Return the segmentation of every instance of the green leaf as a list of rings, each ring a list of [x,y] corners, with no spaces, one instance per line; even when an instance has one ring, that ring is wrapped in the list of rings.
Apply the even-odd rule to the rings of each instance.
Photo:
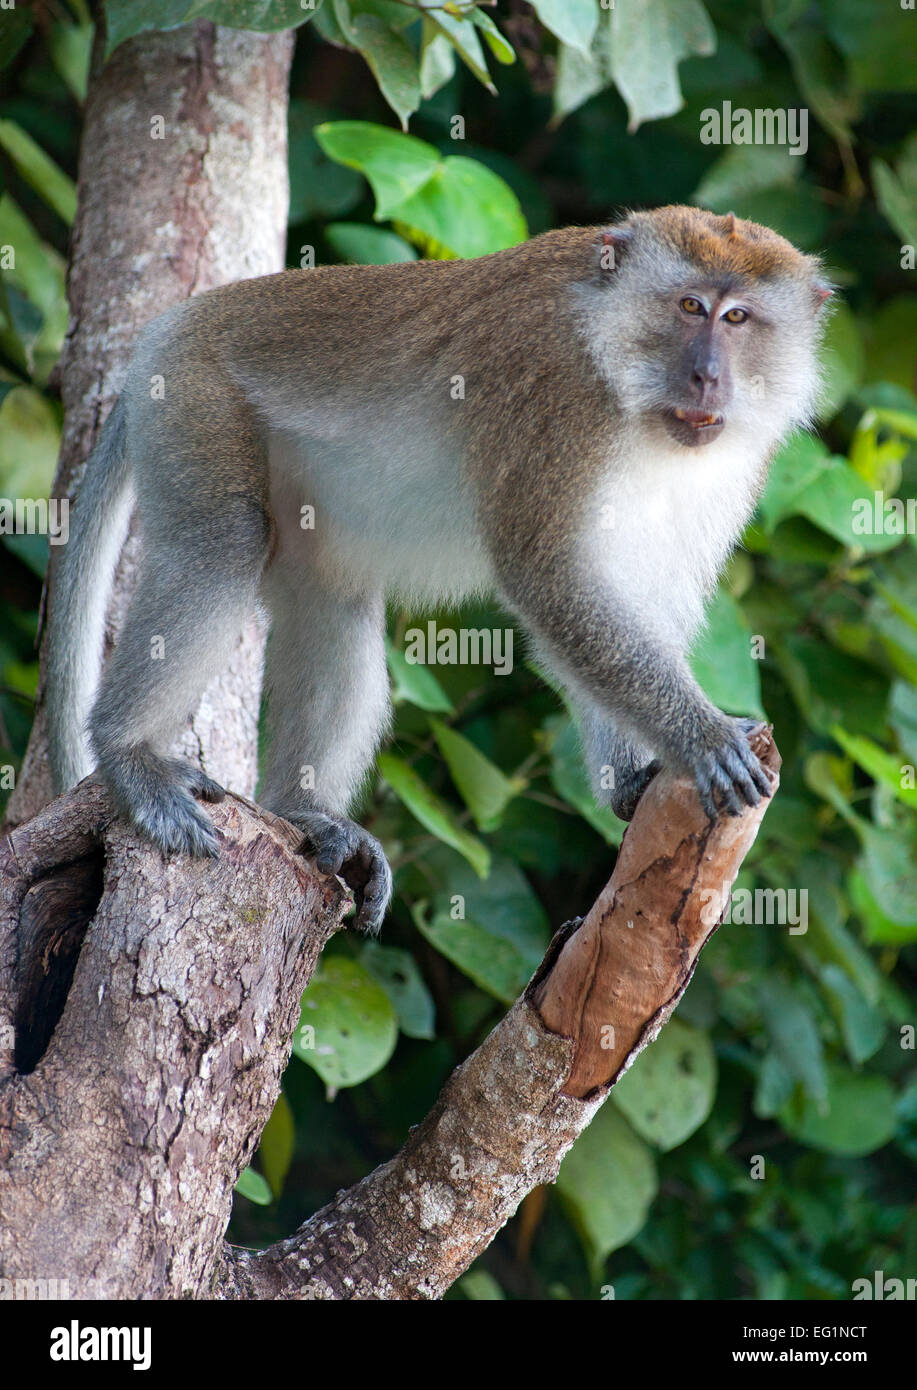
[[[553,99],[553,124],[556,124],[610,84],[609,28],[607,24],[601,24],[589,53],[585,54],[577,47],[563,43],[559,44]]]
[[[850,734],[837,724],[831,731],[832,735],[850,757],[875,780],[890,788],[898,800],[917,809],[917,788],[902,786],[902,777],[906,771],[913,771],[907,763],[903,765],[900,755],[890,753],[864,735]]]
[[[665,1152],[678,1146],[701,1126],[709,1115],[715,1098],[717,1070],[715,1054],[708,1034],[676,1018],[668,1022],[656,1040],[643,1050],[633,1064],[612,1089],[611,1098],[639,1135]]]
[[[32,224],[9,195],[3,193],[0,197],[0,244],[13,247],[15,264],[4,272],[8,284],[17,288],[39,309],[43,320],[34,345],[34,352],[47,354],[49,359],[56,359],[60,351],[68,323],[68,310],[65,288],[66,261],[55,249],[40,238]]]
[[[533,7],[541,23],[563,43],[585,54],[589,53],[591,43],[599,24],[600,12],[597,0],[532,0]]]
[[[417,252],[397,234],[388,230],[363,224],[342,222],[328,224],[324,230],[326,238],[339,258],[343,261],[357,264],[378,265],[408,262],[417,260]]]
[[[819,1106],[810,1096],[800,1092],[780,1111],[779,1120],[788,1133],[802,1143],[819,1151],[850,1156],[864,1156],[882,1147],[894,1136],[896,1125],[895,1090],[885,1077],[852,1072],[835,1063],[828,1068],[826,1100]]]
[[[849,1059],[855,1064],[860,1064],[875,1054],[884,1040],[886,1028],[880,1011],[866,1000],[843,969],[839,965],[827,964],[821,971],[820,979],[822,988],[829,1000],[835,1017],[840,1027]]]
[[[456,1287],[466,1298],[477,1301],[499,1301],[505,1298],[503,1291],[493,1276],[483,1269],[472,1269],[457,1282]]]
[[[900,946],[917,940],[917,921],[909,925],[895,922],[882,911],[871,892],[861,868],[855,866],[848,877],[847,888],[852,906],[864,925],[864,938],[869,945],[887,945]]]
[[[431,10],[425,16],[426,20],[446,37],[467,67],[492,95],[496,95],[496,89],[490,78],[483,49],[475,27],[469,19],[459,19],[442,10]]]
[[[494,829],[500,824],[505,807],[525,785],[510,779],[466,737],[433,718],[431,724],[438,745],[454,782],[479,829],[486,832]]]
[[[266,32],[295,28],[312,19],[323,0],[316,0],[312,8],[304,8],[300,0],[107,0],[105,8],[107,36],[106,56],[127,39],[143,32],[173,29],[199,18],[228,27]]]
[[[435,1035],[435,1009],[433,1001],[414,958],[408,951],[399,948],[384,946],[375,941],[365,941],[360,956],[360,961],[385,991],[397,1013],[400,1030],[407,1036],[431,1040]]]
[[[363,173],[371,185],[376,204],[375,215],[377,221],[386,220],[432,178],[441,165],[441,157],[434,147],[416,138],[380,125],[359,121],[328,122],[314,128],[314,135],[321,148],[330,159]]]
[[[795,513],[797,500],[811,484],[816,483],[829,465],[830,456],[826,447],[817,436],[798,430],[778,452],[769,469],[766,487],[758,505],[758,511],[765,529],[771,533],[780,521]]]
[[[554,715],[545,720],[544,727],[550,739],[551,763],[551,781],[559,796],[571,806],[611,845],[619,845],[626,827],[609,808],[598,806],[592,791],[582,755],[580,739],[575,726],[569,718],[561,715]]]
[[[870,733],[883,725],[888,694],[888,679],[876,669],[837,650],[818,637],[800,634],[792,634],[773,644],[778,664],[792,691],[797,704],[813,728],[827,736],[835,725],[842,724],[848,732]]]
[[[251,1167],[247,1167],[241,1174],[235,1186],[235,1192],[247,1198],[258,1205],[267,1206],[273,1201],[273,1196],[270,1186],[264,1177]]]
[[[628,132],[634,133],[643,122],[672,115],[681,109],[684,103],[678,78],[678,63],[693,54],[710,56],[716,49],[716,33],[701,0],[630,0],[611,9],[611,69],[614,80],[628,108]]]
[[[482,879],[486,878],[490,867],[490,853],[485,845],[461,826],[446,803],[430,790],[412,767],[393,754],[381,753],[377,760],[380,773],[398,797],[425,828],[444,843],[455,849],[465,857]]]
[[[462,859],[442,847],[428,857],[425,865],[431,881],[437,885],[428,910],[423,902],[415,904],[414,913],[419,929],[444,955],[488,993],[507,1003],[514,1001],[542,960],[550,935],[546,912],[519,867],[510,859],[495,854],[488,880],[480,882]]]
[[[264,1175],[275,1198],[281,1195],[295,1148],[295,1124],[292,1110],[286,1097],[281,1090],[262,1135],[259,1147],[259,1156]]]
[[[739,210],[742,200],[754,194],[764,192],[770,193],[777,187],[788,187],[796,191],[794,186],[801,172],[801,160],[791,154],[785,145],[729,145],[708,169],[692,196],[692,202],[721,213],[732,211],[744,216]]]
[[[784,0],[765,0],[763,11],[765,22],[788,54],[797,83],[806,101],[822,125],[842,144],[849,145],[852,141],[851,123],[860,115],[858,97],[850,82],[846,64],[808,8],[788,6]]]
[[[329,108],[293,97],[288,108],[288,128],[290,195],[289,224],[309,221],[314,218],[338,217],[351,211],[363,196],[364,186],[359,173],[328,157],[316,138],[316,128],[329,117]]]
[[[487,925],[470,918],[455,921],[447,914],[439,913],[427,919],[425,902],[418,902],[413,909],[415,923],[422,934],[438,951],[485,991],[505,1003],[512,1003],[524,989],[534,971],[534,966],[514,943],[499,938]]]
[[[488,14],[484,11],[476,7],[471,10],[470,16],[471,20],[483,33],[486,44],[498,62],[504,65],[510,65],[515,62],[515,53],[511,45]],[[570,0],[571,3],[585,3],[587,0]]]
[[[437,255],[474,258],[504,249],[524,241],[527,233],[526,224],[516,195],[500,177],[481,163],[463,156],[445,157],[431,179],[418,191],[392,212],[396,227],[419,247]]]
[[[32,32],[34,21],[33,10],[20,4],[3,12],[3,44],[0,50],[0,70],[10,65]]]
[[[85,101],[88,83],[89,66],[95,26],[88,22],[77,24],[58,21],[52,28],[48,42],[49,52],[55,68],[75,98],[81,103]]]
[[[629,1242],[643,1227],[659,1186],[652,1151],[634,1132],[620,1113],[607,1103],[579,1136],[561,1164],[556,1185],[583,1242],[592,1269],[595,1274],[608,1254]]]
[[[417,662],[409,662],[403,652],[387,640],[386,649],[389,670],[393,683],[392,698],[395,705],[405,700],[421,709],[431,712],[452,713],[454,706],[429,668]]]
[[[897,3],[880,12],[881,22],[877,22],[877,12],[861,0],[824,0],[820,7],[822,19],[833,41],[846,56],[852,79],[860,90],[885,93],[917,91],[917,67],[913,59],[914,29],[914,14]]]
[[[0,407],[0,484],[6,497],[37,500],[48,497],[55,471],[60,441],[60,426],[56,410],[49,400],[30,386],[17,386],[6,395]]]
[[[422,100],[418,59],[410,45],[402,35],[393,31],[383,20],[370,13],[352,13],[346,0],[333,0],[335,17],[348,42],[360,52],[370,68],[383,96],[405,127],[409,116],[418,108]]]
[[[725,589],[719,588],[709,607],[704,629],[696,641],[691,661],[694,674],[711,701],[720,707],[737,714],[764,718],[760,691],[759,662],[752,657],[751,631],[740,607]]]
[[[856,827],[861,838],[862,850],[858,865],[873,897],[882,913],[900,926],[917,927],[917,823],[877,827],[866,821],[858,821]]]
[[[72,223],[76,209],[76,185],[42,149],[23,128],[9,119],[0,119],[0,146],[5,150],[23,179],[68,225]]]
[[[882,304],[870,317],[866,339],[866,365],[864,376],[866,381],[893,383],[909,391],[917,377],[917,295],[896,295]]]
[[[427,101],[453,78],[456,68],[456,52],[446,35],[431,22],[429,18],[424,17],[422,24],[420,78],[423,97]]]
[[[375,220],[395,219],[396,229],[424,251],[440,256],[478,256],[513,245],[525,239],[526,227],[517,198],[507,184],[486,166],[464,156],[440,156],[435,148],[416,138],[365,122],[336,122],[316,127],[315,136],[329,157],[363,172],[370,182],[376,201]]]
[[[832,420],[862,380],[864,365],[864,351],[857,323],[849,307],[844,303],[840,303],[832,310],[827,326],[821,351],[822,379],[816,410],[819,419],[826,422]]]
[[[917,246],[917,182],[913,178],[912,166],[906,166],[907,181],[899,176],[882,160],[874,158],[871,164],[871,171],[878,204],[885,218],[898,235],[904,245]]]
[[[827,1078],[821,1040],[816,1020],[806,1002],[793,984],[776,975],[758,981],[757,990],[763,1018],[774,1052],[787,1072],[803,1085],[806,1095],[822,1101],[827,1093]]]
[[[303,995],[300,1024],[294,1037],[293,1052],[319,1074],[333,1094],[340,1087],[353,1086],[382,1070],[394,1050],[398,1033],[397,1017],[388,995],[360,962],[342,957],[335,957],[323,961]]]
[[[917,763],[917,688],[904,680],[898,680],[893,683],[889,711],[889,721],[897,739],[901,749],[912,763]]]

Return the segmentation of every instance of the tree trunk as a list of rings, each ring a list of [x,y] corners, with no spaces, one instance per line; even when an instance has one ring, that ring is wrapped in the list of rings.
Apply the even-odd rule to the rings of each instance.
[[[280,270],[284,265],[288,194],[286,122],[288,77],[293,39],[289,33],[264,36],[197,23],[167,33],[147,35],[122,44],[102,66],[103,38],[97,35],[82,139],[76,215],[68,283],[71,323],[58,369],[65,409],[64,435],[54,494],[63,498],[76,492],[84,464],[118,392],[140,328],[172,304],[221,284]],[[264,637],[253,619],[239,641],[230,667],[215,676],[176,751],[206,769],[216,780],[250,796],[255,791],[257,728]],[[51,797],[42,693],[40,686],[35,722],[22,771],[7,810],[7,824],[17,825],[36,813]],[[135,579],[137,547],[133,539],[125,546],[109,610],[109,644],[119,631]],[[48,592],[53,603],[54,575],[52,563]]]

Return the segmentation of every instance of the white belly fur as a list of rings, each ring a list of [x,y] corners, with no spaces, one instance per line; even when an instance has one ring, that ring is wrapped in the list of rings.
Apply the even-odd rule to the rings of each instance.
[[[386,421],[349,417],[344,421],[306,421],[295,431],[274,431],[270,438],[271,501],[281,556],[316,568],[326,581],[348,589],[385,593],[416,606],[458,601],[490,589],[490,567],[478,538],[471,493],[461,478],[459,461],[438,444],[434,429],[422,430],[406,413],[403,427],[394,414]],[[302,530],[299,511],[305,503],[315,508],[314,531]]]

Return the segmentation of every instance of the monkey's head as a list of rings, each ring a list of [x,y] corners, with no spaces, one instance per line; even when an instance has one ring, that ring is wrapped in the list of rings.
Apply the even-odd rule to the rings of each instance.
[[[611,385],[622,413],[688,447],[703,446],[720,436],[768,447],[811,417],[819,382],[817,351],[825,316],[819,311],[831,293],[817,260],[801,253],[780,235],[758,224],[689,207],[673,206],[634,214],[599,235],[597,249],[599,285],[590,292],[590,345],[600,370]],[[614,353],[603,354],[603,341],[614,344]]]

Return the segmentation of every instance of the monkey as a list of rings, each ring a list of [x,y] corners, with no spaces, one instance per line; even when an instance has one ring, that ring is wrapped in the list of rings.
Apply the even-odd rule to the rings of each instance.
[[[393,890],[390,870],[379,842],[347,816],[391,717],[383,631],[387,599],[419,607],[494,594],[525,630],[536,658],[567,692],[599,799],[625,820],[662,766],[693,778],[706,816],[735,815],[770,794],[771,782],[748,741],[755,722],[727,716],[706,697],[691,672],[687,654],[726,559],[743,532],[780,442],[814,417],[827,285],[819,262],[762,225],[683,205],[627,213],[608,226],[556,230],[480,259],[295,269],[219,287],[171,308],[142,330],[121,392],[84,471],[51,599],[46,678],[50,761],[56,790],[67,790],[96,767],[119,809],[165,854],[216,855],[219,837],[200,802],[220,799],[223,788],[167,752],[251,612],[260,604],[271,622],[265,668],[268,739],[259,800],[299,828],[320,872],[339,874],[357,893],[356,927],[377,932]],[[141,531],[140,572],[119,639],[100,674],[107,593],[134,507]],[[150,658],[153,636],[162,637],[161,660]]]

